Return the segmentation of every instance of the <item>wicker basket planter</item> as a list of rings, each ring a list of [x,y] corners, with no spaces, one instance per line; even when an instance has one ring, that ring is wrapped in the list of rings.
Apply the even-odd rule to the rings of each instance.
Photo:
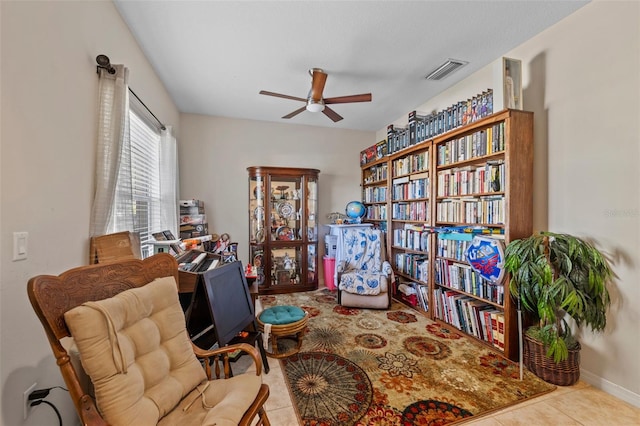
[[[556,363],[546,355],[546,349],[543,344],[531,338],[525,334],[524,339],[524,352],[523,356],[525,366],[537,376],[549,383],[561,386],[569,386],[574,384],[579,380],[580,374],[580,345],[575,349],[569,350],[569,355],[566,360]]]

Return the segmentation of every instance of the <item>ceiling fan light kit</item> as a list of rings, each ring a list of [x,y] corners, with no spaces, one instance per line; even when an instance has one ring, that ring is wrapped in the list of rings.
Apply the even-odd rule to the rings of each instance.
[[[306,110],[312,112],[320,112],[324,110],[325,109],[325,105],[322,101],[318,102],[312,100],[308,100],[306,107]]]
[[[326,105],[330,104],[364,102],[370,102],[372,99],[371,93],[328,98],[323,98],[323,90],[328,75],[321,68],[313,68],[308,71],[312,78],[311,88],[306,99],[262,90],[258,94],[305,102],[306,106],[298,109],[282,117],[284,119],[289,119],[306,110],[310,112],[322,112],[330,119],[335,122],[342,120],[344,118]]]

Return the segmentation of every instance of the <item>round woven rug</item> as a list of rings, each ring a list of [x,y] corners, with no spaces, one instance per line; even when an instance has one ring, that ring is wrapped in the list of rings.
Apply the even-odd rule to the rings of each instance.
[[[281,360],[290,384],[290,389],[303,424],[352,424],[362,417],[367,411],[372,401],[373,395],[373,388],[367,375],[359,366],[345,358],[334,354],[319,352],[303,352]]]

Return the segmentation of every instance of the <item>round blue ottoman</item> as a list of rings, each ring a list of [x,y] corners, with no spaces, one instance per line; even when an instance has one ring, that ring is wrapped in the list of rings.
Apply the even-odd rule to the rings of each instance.
[[[303,332],[306,327],[308,319],[308,315],[305,311],[298,307],[286,305],[280,305],[267,308],[257,317],[258,328],[268,340],[267,334],[272,340],[272,350],[267,352],[267,356],[275,358],[281,358],[289,356],[299,352],[302,342]],[[296,339],[296,346],[287,352],[279,353],[277,341],[278,337],[290,337]]]

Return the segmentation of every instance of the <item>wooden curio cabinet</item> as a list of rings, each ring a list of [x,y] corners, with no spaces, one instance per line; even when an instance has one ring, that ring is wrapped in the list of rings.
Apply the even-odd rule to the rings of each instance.
[[[312,169],[256,166],[247,168],[249,176],[249,211],[250,261],[257,269],[257,281],[260,294],[272,294],[314,290],[318,288],[318,169]]]

